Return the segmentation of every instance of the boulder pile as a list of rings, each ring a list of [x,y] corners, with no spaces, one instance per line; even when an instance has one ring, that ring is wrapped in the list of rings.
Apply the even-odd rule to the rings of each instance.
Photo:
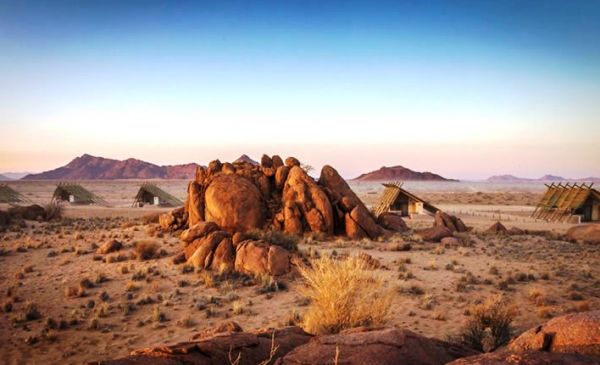
[[[451,237],[456,232],[462,233],[470,230],[459,217],[453,216],[441,211],[437,211],[434,217],[434,223],[432,227],[421,230],[417,232],[418,234],[423,240],[431,242],[441,242],[444,238]]]
[[[240,233],[232,234],[222,229],[214,222],[200,221],[181,233],[180,238],[183,243],[183,258],[180,262],[186,262],[198,269],[213,270],[222,273],[229,273],[234,271],[253,275],[264,274],[275,276],[283,275],[289,272],[291,268],[292,254],[284,248],[264,241],[247,239]]]
[[[354,239],[367,238],[375,239],[380,236],[389,234],[393,231],[403,231],[408,229],[400,217],[389,212],[381,216],[379,220],[370,212],[333,167],[324,165],[319,179],[315,180],[306,173],[296,158],[290,157],[283,161],[281,157],[263,155],[259,166],[242,160],[232,163],[222,163],[218,160],[210,162],[206,168],[198,167],[194,181],[189,182],[187,199],[183,208],[164,215],[160,217],[160,226],[167,231],[193,227],[197,222],[213,222],[222,230],[230,233],[243,232],[254,229],[269,229],[295,235],[300,235],[309,232],[327,235],[343,235]]]
[[[242,160],[232,163],[222,163],[218,160],[210,162],[207,168],[199,167],[194,180],[188,184],[188,196],[184,206],[158,217],[162,230],[173,231],[183,230],[180,236],[183,246],[183,253],[175,258],[176,263],[186,262],[198,269],[228,273],[234,271],[249,274],[283,275],[290,272],[295,256],[285,248],[262,240],[246,239],[244,233],[255,229],[282,232],[292,235],[311,233],[328,236],[341,235],[356,239],[368,238],[372,239],[395,232],[402,232],[408,229],[401,217],[388,212],[376,219],[333,167],[324,166],[318,181],[309,176],[296,158],[290,157],[284,161],[278,156],[263,155],[259,165]]]
[[[453,216],[441,211],[437,211],[434,218],[434,227],[444,227],[449,229],[452,233],[457,232],[461,233],[463,232],[467,232],[469,229],[459,217]]]

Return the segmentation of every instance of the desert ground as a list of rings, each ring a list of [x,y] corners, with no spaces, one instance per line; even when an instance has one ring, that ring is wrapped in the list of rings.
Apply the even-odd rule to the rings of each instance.
[[[173,264],[173,257],[182,251],[177,235],[160,232],[149,217],[169,209],[152,207],[130,208],[140,182],[132,181],[109,182],[82,182],[85,186],[111,203],[112,207],[65,206],[62,220],[51,222],[27,221],[0,234],[0,290],[2,309],[0,320],[0,361],[9,364],[76,364],[126,355],[136,348],[188,340],[191,336],[226,320],[233,320],[246,330],[300,323],[308,301],[301,295],[302,279],[295,273],[277,279],[236,275],[224,277],[204,271],[196,272],[187,266]],[[470,316],[470,308],[494,294],[502,294],[520,310],[515,321],[515,333],[520,332],[560,314],[600,308],[600,245],[566,242],[561,235],[572,225],[532,220],[529,216],[544,187],[476,189],[436,185],[416,188],[415,193],[445,211],[458,216],[474,230],[459,236],[460,245],[446,247],[438,243],[423,242],[411,232],[376,241],[334,238],[323,240],[307,237],[299,241],[298,248],[307,258],[329,255],[334,257],[353,256],[363,252],[378,260],[381,266],[373,270],[395,294],[387,324],[406,328],[430,337],[445,339],[456,335]],[[9,184],[36,203],[46,203],[51,197],[56,182],[17,182]],[[382,189],[379,184],[350,184],[366,205],[373,205]],[[142,261],[135,257],[134,242],[153,241],[161,247],[157,258]],[[484,230],[497,221],[534,232],[521,235],[489,235]],[[160,181],[159,186],[181,199],[185,199],[186,181]],[[117,253],[102,255],[96,253],[96,248],[112,238],[122,242],[126,248]],[[428,215],[405,220],[411,229],[431,226],[434,219]]]

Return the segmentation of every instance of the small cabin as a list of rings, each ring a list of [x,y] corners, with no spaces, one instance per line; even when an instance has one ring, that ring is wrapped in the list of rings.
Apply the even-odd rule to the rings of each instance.
[[[385,212],[393,212],[405,217],[422,214],[434,215],[438,209],[426,201],[402,188],[403,184],[398,182],[392,183],[384,183],[383,185],[385,188],[381,196],[379,201],[375,207],[374,212],[376,217]]]
[[[105,200],[83,187],[82,185],[74,183],[59,183],[54,192],[52,198],[52,202],[67,202],[73,205],[89,205],[94,204],[108,207],[110,205]]]
[[[20,193],[5,184],[0,184],[0,203],[15,204],[20,203],[29,202],[31,201]]]
[[[183,205],[183,202],[172,195],[161,189],[154,184],[144,183],[140,188],[135,198],[132,207],[142,207],[145,205],[149,205],[165,207],[175,207]]]
[[[574,223],[587,222],[596,222],[600,221],[600,192],[592,188],[593,183],[588,184],[582,183],[553,183],[550,185],[545,185],[547,189],[531,216],[537,219],[542,219],[551,222],[570,222]]]

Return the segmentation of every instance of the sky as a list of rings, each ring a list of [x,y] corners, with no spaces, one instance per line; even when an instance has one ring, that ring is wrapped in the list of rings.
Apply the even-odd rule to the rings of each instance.
[[[212,2],[160,1],[44,1],[0,0],[0,171],[40,171],[56,168],[85,153],[116,159],[137,158],[159,164],[233,160],[245,152],[257,160],[263,153],[295,156],[318,169],[325,163],[336,167],[346,178],[387,165],[402,165],[418,171],[432,171],[451,178],[478,179],[505,173],[534,178],[548,173],[570,177],[600,176],[600,2],[596,1],[354,1],[216,1]]]

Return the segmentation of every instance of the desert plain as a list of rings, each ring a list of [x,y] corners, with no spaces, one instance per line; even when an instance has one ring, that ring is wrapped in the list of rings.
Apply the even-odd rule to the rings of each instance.
[[[172,208],[132,208],[131,203],[141,181],[83,181],[83,185],[111,203],[111,207],[64,205],[61,219],[47,222],[23,221],[0,234],[0,302],[2,306],[0,321],[0,362],[8,364],[77,364],[125,356],[135,349],[161,344],[186,341],[196,334],[226,321],[234,321],[244,329],[273,328],[302,323],[303,314],[309,304],[303,293],[304,280],[296,271],[278,278],[241,275],[223,276],[172,262],[182,249],[178,234],[159,230],[156,216]],[[562,314],[600,309],[600,245],[566,241],[564,234],[573,224],[543,222],[529,217],[544,190],[538,185],[512,186],[460,183],[415,183],[407,188],[444,211],[461,218],[473,230],[457,235],[459,245],[424,242],[413,230],[432,226],[433,216],[421,215],[405,220],[411,231],[376,240],[307,236],[297,239],[298,252],[305,258],[355,256],[365,252],[378,262],[373,271],[394,295],[385,325],[409,329],[425,336],[446,340],[455,337],[470,318],[472,308],[493,296],[501,295],[518,309],[514,322],[514,335]],[[56,181],[24,181],[8,183],[34,203],[45,204],[50,200]],[[383,189],[379,183],[350,183],[351,187],[368,207],[374,206]],[[185,201],[187,180],[156,181],[162,188]],[[499,221],[508,228],[515,226],[528,231],[522,234],[499,235],[486,232],[489,227]],[[151,259],[141,260],[134,247],[140,242],[156,243],[157,252]],[[96,249],[111,240],[122,242],[124,247],[118,253],[98,254]]]

